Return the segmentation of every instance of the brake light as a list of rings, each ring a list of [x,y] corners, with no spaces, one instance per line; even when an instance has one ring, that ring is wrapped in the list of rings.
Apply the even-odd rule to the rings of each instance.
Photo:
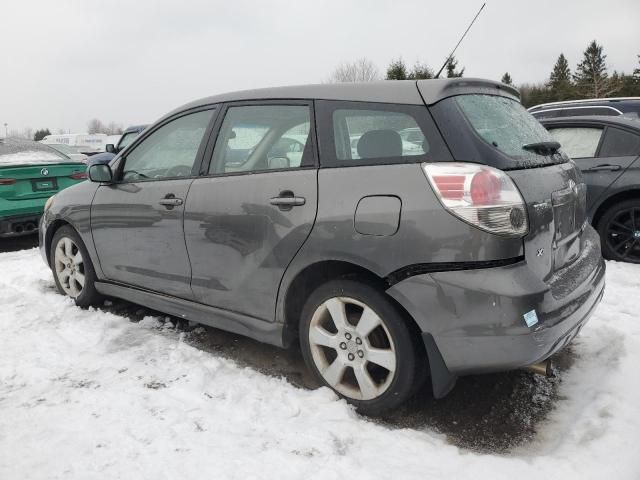
[[[10,178],[0,178],[0,185],[11,185],[16,183],[16,179]]]
[[[75,180],[83,180],[88,178],[87,173],[85,172],[75,172],[69,177]]]
[[[525,202],[510,177],[500,170],[483,165],[468,163],[443,163],[423,164],[424,172],[443,206],[452,214],[469,223],[483,230],[500,235],[520,237],[528,232],[528,224]]]

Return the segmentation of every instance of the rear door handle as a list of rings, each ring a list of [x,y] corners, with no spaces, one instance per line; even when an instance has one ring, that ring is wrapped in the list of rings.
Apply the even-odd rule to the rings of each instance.
[[[292,207],[305,205],[306,201],[305,197],[300,197],[296,196],[290,191],[282,191],[278,197],[274,197],[269,200],[270,205],[278,206],[282,210],[290,210]]]
[[[183,203],[183,199],[175,197],[175,195],[173,194],[167,194],[164,198],[159,201],[160,204],[164,206],[168,209],[172,209],[173,207],[182,205]]]
[[[587,169],[587,171],[619,171],[622,167],[619,165],[606,164],[602,164]]]

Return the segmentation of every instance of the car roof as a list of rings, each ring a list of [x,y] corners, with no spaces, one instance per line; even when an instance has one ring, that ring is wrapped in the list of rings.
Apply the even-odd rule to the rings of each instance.
[[[593,115],[591,116],[578,116],[566,117],[544,118],[539,120],[543,125],[550,124],[574,124],[578,123],[589,124],[603,124],[623,127],[635,130],[640,132],[640,120],[621,116],[597,116]]]
[[[430,105],[450,96],[468,93],[490,93],[498,95],[508,96],[519,99],[519,92],[513,87],[497,82],[488,80],[471,78],[450,78],[445,79],[413,80],[390,80],[370,82],[357,82],[326,84],[318,84],[265,88],[232,92],[208,97],[191,102],[173,111],[169,115],[185,110],[202,106],[225,102],[250,100],[306,99],[371,102],[423,105]]]
[[[640,101],[640,97],[612,97],[610,98],[580,99],[578,100],[569,100],[545,103],[533,106],[528,109],[531,112],[536,112],[548,109],[568,108],[578,106],[604,106],[627,105],[637,105]]]

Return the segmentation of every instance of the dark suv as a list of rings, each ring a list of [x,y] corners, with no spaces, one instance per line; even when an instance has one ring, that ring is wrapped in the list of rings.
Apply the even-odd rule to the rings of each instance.
[[[563,118],[545,119],[541,122],[561,145],[563,150],[574,160],[583,173],[587,189],[587,212],[592,224],[600,234],[603,254],[606,258],[640,264],[640,121],[622,117],[602,116],[580,116]]]
[[[529,108],[528,111],[536,118],[540,120],[545,119],[579,116],[622,116],[627,118],[636,119],[640,118],[640,97],[620,97],[616,98],[592,99],[586,99],[555,102],[537,105]]]
[[[603,295],[605,270],[598,237],[586,220],[585,187],[579,170],[558,148],[551,135],[520,105],[517,91],[499,83],[471,78],[290,87],[231,93],[195,101],[172,112],[147,129],[109,165],[93,165],[88,172],[92,181],[61,192],[50,204],[41,222],[40,239],[43,257],[53,271],[57,289],[81,306],[97,304],[103,296],[119,297],[180,317],[242,334],[280,346],[299,345],[310,369],[328,386],[366,413],[375,414],[404,402],[430,374],[435,397],[449,393],[459,375],[521,368],[540,363],[574,339]],[[411,132],[413,141],[402,140],[403,133]]]

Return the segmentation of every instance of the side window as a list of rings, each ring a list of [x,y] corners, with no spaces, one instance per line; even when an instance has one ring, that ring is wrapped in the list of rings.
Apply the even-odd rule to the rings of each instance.
[[[122,173],[122,181],[131,182],[191,176],[196,156],[205,132],[213,114],[213,110],[207,110],[180,117],[166,124],[151,134],[132,150],[126,157]]]
[[[228,108],[216,142],[209,171],[212,174],[295,168],[314,165],[310,139],[310,107],[305,105],[248,105]]]
[[[550,130],[552,137],[561,144],[562,150],[570,157],[574,159],[595,157],[599,142],[603,132],[602,128],[590,127],[567,127],[565,128],[554,128]]]
[[[617,128],[609,127],[606,132],[599,155],[599,157],[609,157],[636,156],[640,155],[640,136]]]
[[[394,157],[405,157],[423,155],[429,151],[429,144],[424,134],[414,118],[406,113],[389,110],[336,109],[333,113],[333,122],[336,158],[341,161],[345,160],[374,159]]]
[[[599,107],[595,106],[593,107],[589,107],[567,108],[563,110],[563,116],[567,117],[572,116],[587,116],[591,115],[612,116],[618,116],[619,114],[616,110],[610,107],[603,106]]]

